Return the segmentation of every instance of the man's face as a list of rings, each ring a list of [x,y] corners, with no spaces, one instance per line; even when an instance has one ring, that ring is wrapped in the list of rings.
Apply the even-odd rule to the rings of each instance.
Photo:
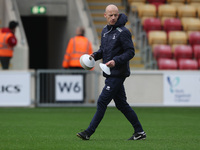
[[[104,14],[105,19],[106,18],[108,26],[109,25],[115,25],[116,21],[117,22],[119,15],[118,10],[116,9],[111,9],[107,10]]]

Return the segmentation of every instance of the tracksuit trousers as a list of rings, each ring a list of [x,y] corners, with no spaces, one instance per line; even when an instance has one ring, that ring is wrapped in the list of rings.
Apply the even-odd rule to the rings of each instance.
[[[111,101],[113,99],[118,110],[120,110],[125,116],[132,125],[136,133],[137,132],[142,132],[143,130],[142,126],[141,125],[135,112],[134,111],[127,102],[126,93],[125,94],[124,84],[125,78],[113,77],[107,77],[105,81],[105,85],[98,99],[97,105],[97,109],[95,114],[89,126],[86,130],[87,133],[91,136],[95,131],[99,124],[103,118],[108,105]]]

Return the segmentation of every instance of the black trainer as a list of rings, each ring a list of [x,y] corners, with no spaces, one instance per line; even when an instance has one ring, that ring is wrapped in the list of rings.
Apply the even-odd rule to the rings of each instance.
[[[134,135],[127,140],[142,140],[146,139],[146,134],[143,130],[143,132],[139,132],[132,134]]]
[[[83,140],[89,140],[90,138],[90,137],[86,131],[82,131],[84,132],[80,132],[76,134],[77,136]]]

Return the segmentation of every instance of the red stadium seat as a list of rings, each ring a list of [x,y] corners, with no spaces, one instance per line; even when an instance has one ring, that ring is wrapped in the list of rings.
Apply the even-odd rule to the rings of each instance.
[[[198,61],[198,69],[200,69],[200,58]]]
[[[165,19],[163,26],[163,28],[168,34],[169,31],[182,30],[182,27],[181,20],[177,18],[167,18],[169,19]]]
[[[179,70],[198,70],[198,65],[197,60],[193,59],[195,60],[191,59],[180,59],[178,62],[178,66]]]
[[[161,70],[177,70],[178,66],[176,60],[172,59],[163,58],[159,59],[157,63],[158,65],[158,69]]]
[[[200,44],[200,32],[196,31],[197,32],[191,32],[189,35],[189,43],[192,45],[196,44]]]
[[[174,49],[174,57],[177,61],[178,60],[182,58],[183,60],[183,58],[188,59],[192,59],[193,58],[193,54],[192,47],[189,45],[177,45]]]
[[[172,59],[173,56],[171,46],[169,45],[156,45],[153,50],[153,54],[155,59],[157,60],[163,58],[167,58]]]
[[[200,45],[194,45],[193,48],[194,58],[198,60],[200,60]]]
[[[148,33],[150,31],[157,30],[161,30],[162,28],[161,22],[160,19],[156,18],[146,18],[143,23],[143,29]]]

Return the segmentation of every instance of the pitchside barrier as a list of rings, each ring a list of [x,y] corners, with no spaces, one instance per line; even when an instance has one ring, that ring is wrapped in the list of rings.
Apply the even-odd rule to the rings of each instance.
[[[40,107],[44,107],[47,106],[51,107],[58,106],[56,107],[73,106],[91,106],[95,105],[96,101],[94,100],[98,97],[98,92],[99,74],[95,71],[77,70],[72,69],[68,70],[38,70],[36,74],[36,106]]]
[[[97,101],[103,87],[105,79],[102,75],[102,71],[70,70],[65,70],[62,69],[58,70],[41,70],[33,71],[35,70],[15,71],[10,70],[8,71],[0,71],[0,107],[28,107],[32,106],[43,107],[59,107],[82,106],[96,106]],[[200,106],[200,71],[170,71],[152,70],[136,71],[132,70],[130,77],[127,78],[124,84],[126,91],[127,100],[131,106],[185,106],[183,107],[192,106]],[[109,106],[114,106],[114,102],[112,100]]]

